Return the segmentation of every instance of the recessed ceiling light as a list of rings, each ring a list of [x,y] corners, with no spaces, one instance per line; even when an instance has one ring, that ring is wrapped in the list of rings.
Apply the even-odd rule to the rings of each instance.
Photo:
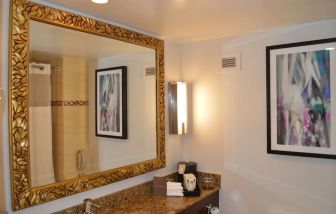
[[[104,4],[108,2],[108,0],[90,0],[93,2],[99,4]]]
[[[332,47],[328,47],[330,48],[326,48],[326,50],[334,50],[336,48]]]

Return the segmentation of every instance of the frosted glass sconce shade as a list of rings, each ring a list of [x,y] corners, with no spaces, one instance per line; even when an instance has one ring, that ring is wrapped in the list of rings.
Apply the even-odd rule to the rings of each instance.
[[[169,133],[172,134],[186,134],[188,129],[188,123],[187,125],[188,116],[187,118],[188,113],[187,108],[187,84],[184,82],[169,82],[168,85],[168,100],[169,122]]]
[[[108,0],[90,0],[93,2],[99,4],[104,4],[108,2]]]

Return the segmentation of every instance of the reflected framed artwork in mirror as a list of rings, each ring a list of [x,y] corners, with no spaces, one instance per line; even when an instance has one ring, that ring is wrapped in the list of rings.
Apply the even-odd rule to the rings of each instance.
[[[13,210],[19,210],[119,181],[165,167],[166,159],[165,153],[164,62],[164,42],[159,39],[83,16],[24,0],[11,0],[11,21],[9,55],[10,59],[9,72],[9,124],[12,203]],[[95,92],[96,70],[127,65],[127,72],[120,83],[121,92],[127,93],[120,102],[128,108],[121,115],[120,121],[114,119],[121,127],[120,136],[126,139],[110,138],[96,136],[95,117],[96,113]],[[153,66],[156,71],[151,75],[145,75],[144,68]],[[123,80],[127,82],[128,87],[122,88]],[[138,96],[138,91],[142,91],[142,97]],[[127,123],[127,129],[121,129]]]
[[[107,137],[126,139],[127,137],[127,66],[119,66],[121,67],[116,67],[100,69],[96,69],[96,136]]]

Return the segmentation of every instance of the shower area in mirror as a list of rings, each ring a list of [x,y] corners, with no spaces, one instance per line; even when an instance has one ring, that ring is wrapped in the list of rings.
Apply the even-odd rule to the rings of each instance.
[[[89,153],[98,150],[90,147],[88,139],[88,85],[88,60],[84,58],[67,56],[49,53],[33,51],[30,55],[29,74],[29,126],[34,128],[29,129],[30,141],[31,162],[32,186],[39,186],[80,176],[87,174],[90,168],[91,158],[97,156]]]

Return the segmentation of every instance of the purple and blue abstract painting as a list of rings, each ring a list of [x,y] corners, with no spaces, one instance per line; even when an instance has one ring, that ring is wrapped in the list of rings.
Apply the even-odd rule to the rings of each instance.
[[[120,107],[121,99],[120,95],[121,85],[120,83],[121,75],[120,73],[107,73],[107,74],[99,76],[99,105],[100,127],[99,127],[101,131],[106,131],[119,132],[121,131],[120,120],[121,120],[120,115]]]
[[[316,147],[330,147],[331,116],[330,103],[330,50],[320,50],[316,51],[276,55],[277,95],[277,144]]]

